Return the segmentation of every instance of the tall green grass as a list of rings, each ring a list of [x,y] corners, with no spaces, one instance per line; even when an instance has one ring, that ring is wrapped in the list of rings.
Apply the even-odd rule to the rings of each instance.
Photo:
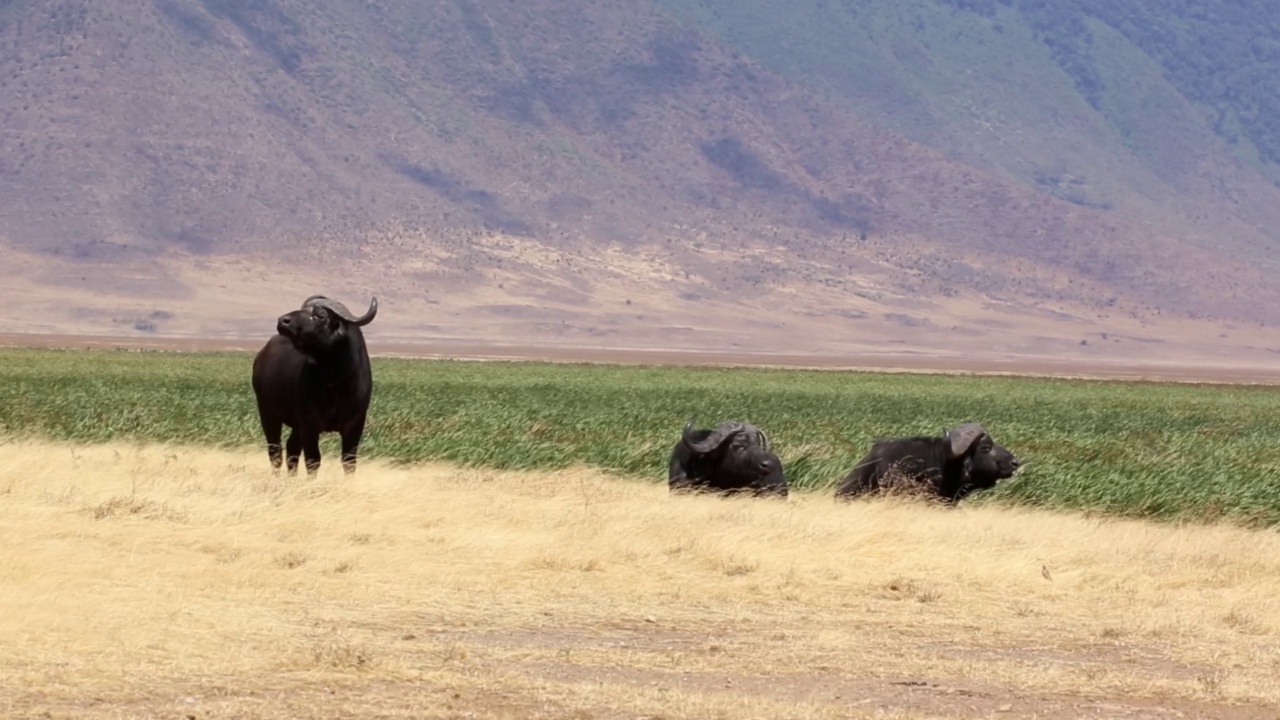
[[[455,362],[379,358],[374,360],[375,394],[361,455],[406,461],[441,460],[499,468],[553,469],[584,462],[649,481],[663,481],[670,449],[687,417],[697,414],[701,426],[731,417],[753,421],[768,430],[795,488],[825,488],[843,477],[877,436],[937,432],[960,421],[977,420],[1028,463],[1018,477],[995,491],[973,496],[972,502],[1019,502],[1126,515],[1205,520],[1226,516],[1248,523],[1280,524],[1280,388],[804,371]],[[88,351],[0,350],[0,435],[46,437],[76,441],[153,440],[233,446],[263,446],[249,383],[251,356],[243,354],[183,354]],[[338,468],[335,437],[321,445],[331,472]]]

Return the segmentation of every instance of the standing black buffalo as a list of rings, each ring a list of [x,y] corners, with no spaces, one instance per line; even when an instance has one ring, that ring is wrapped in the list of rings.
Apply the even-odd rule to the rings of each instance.
[[[320,464],[319,436],[325,431],[341,433],[342,462],[346,475],[355,472],[357,449],[363,433],[372,392],[372,375],[366,345],[360,328],[374,320],[378,306],[376,296],[372,299],[367,313],[357,318],[341,303],[319,295],[308,298],[299,309],[278,317],[277,332],[254,358],[252,383],[273,472],[280,471],[282,424],[291,428],[286,447],[288,473],[295,476],[300,452],[305,454],[308,476],[315,476]]]
[[[736,421],[723,422],[713,429],[693,430],[694,419],[690,418],[683,429],[681,439],[673,448],[669,465],[669,489],[673,492],[709,490],[727,495],[749,492],[755,495],[788,495],[788,488],[780,459],[771,450],[769,439],[764,432],[754,425]]]
[[[938,436],[922,436],[879,439],[836,489],[836,498],[845,499],[882,490],[912,490],[923,491],[951,503],[957,502],[973,491],[994,487],[998,481],[1013,476],[1021,462],[1011,451],[995,443],[981,423],[961,423]]]

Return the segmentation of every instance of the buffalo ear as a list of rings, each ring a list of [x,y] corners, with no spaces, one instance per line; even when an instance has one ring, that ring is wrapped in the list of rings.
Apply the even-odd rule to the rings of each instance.
[[[325,308],[321,311],[325,313],[326,328],[334,339],[344,337],[347,331],[346,326],[347,324],[337,313],[330,309]]]
[[[959,424],[948,430],[945,435],[947,442],[947,451],[949,458],[953,459],[964,455],[983,435],[987,434],[985,429],[981,424],[973,422]]]

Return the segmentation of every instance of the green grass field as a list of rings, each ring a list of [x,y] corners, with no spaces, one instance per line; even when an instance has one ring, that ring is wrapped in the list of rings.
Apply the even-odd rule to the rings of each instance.
[[[733,416],[760,424],[769,432],[794,487],[826,490],[852,467],[876,436],[937,432],[957,422],[977,420],[1028,463],[1015,480],[970,502],[1013,502],[1169,519],[1212,520],[1227,517],[1250,524],[1280,525],[1280,388],[810,371],[639,367],[374,359],[375,394],[361,455],[406,461],[439,460],[498,468],[553,469],[583,462],[653,482],[663,481],[670,449],[687,417],[696,414],[702,426]],[[128,440],[263,447],[249,381],[250,354],[188,354],[0,349],[0,435],[90,442]],[[336,436],[325,436],[325,472],[339,472]]]

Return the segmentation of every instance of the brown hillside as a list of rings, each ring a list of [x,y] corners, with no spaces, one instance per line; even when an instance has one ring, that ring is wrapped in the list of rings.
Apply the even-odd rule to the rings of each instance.
[[[88,330],[97,326],[173,334],[269,332],[270,318],[315,291],[383,299],[385,333],[408,338],[455,336],[624,345],[806,347],[817,351],[852,342],[1058,353],[1107,330],[1212,349],[1224,323],[1273,324],[1280,298],[1274,275],[1222,248],[1123,213],[1081,206],[879,128],[850,110],[779,77],[643,2],[549,3],[292,0],[16,0],[0,6],[0,233],[14,281],[1,293],[29,330]],[[1238,342],[1264,348],[1268,336],[1256,333]]]

